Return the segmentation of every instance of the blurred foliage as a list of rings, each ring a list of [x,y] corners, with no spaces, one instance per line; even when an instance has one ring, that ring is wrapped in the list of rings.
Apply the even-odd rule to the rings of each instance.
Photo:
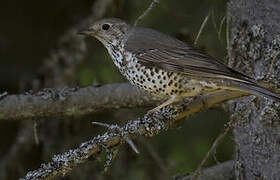
[[[31,0],[23,1],[10,0],[1,2],[0,13],[1,24],[0,33],[0,57],[1,61],[0,70],[0,91],[7,91],[11,93],[19,92],[21,81],[32,81],[37,75],[37,70],[51,50],[55,49],[58,38],[70,27],[79,24],[80,20],[90,14],[93,1],[89,0],[81,1],[76,0],[40,1]],[[137,155],[127,146],[122,147],[109,172],[102,174],[104,158],[93,159],[76,169],[64,178],[60,177],[56,179],[86,179],[90,177],[98,179],[169,179],[173,175],[180,173],[188,173],[194,171],[219,133],[223,131],[223,126],[228,120],[227,115],[221,110],[214,109],[198,114],[171,130],[150,139],[142,138],[135,141],[141,153]],[[8,179],[14,179],[24,175],[27,171],[38,167],[41,162],[47,161],[55,154],[77,146],[82,142],[104,131],[102,127],[89,126],[91,121],[100,121],[117,124],[122,124],[143,115],[146,109],[126,109],[111,113],[106,112],[78,119],[61,120],[57,119],[38,119],[38,128],[40,145],[34,145],[34,139],[30,137],[30,147],[21,152],[26,158],[19,158],[14,166],[1,170],[6,155],[10,153],[13,143],[18,139],[24,123],[0,121],[0,136],[2,144],[0,151],[0,172],[6,171]],[[219,28],[221,21],[226,13],[226,0],[178,0],[174,1],[166,0],[161,1],[139,25],[153,28],[169,34],[192,44],[204,19],[210,12],[211,16],[198,41],[198,46],[208,53],[222,60],[226,60],[225,23],[222,28],[220,41],[215,26]],[[104,47],[95,39],[87,38],[88,53],[85,60],[81,65],[77,74],[79,81],[75,83],[81,86],[126,81],[114,66]],[[132,23],[149,6],[150,0],[116,0],[106,13],[107,17],[119,17],[127,20]],[[219,147],[215,156],[220,162],[232,159],[233,145],[231,137],[227,137]],[[207,166],[213,165],[217,163],[213,158],[207,162]],[[32,131],[32,120],[26,125]]]

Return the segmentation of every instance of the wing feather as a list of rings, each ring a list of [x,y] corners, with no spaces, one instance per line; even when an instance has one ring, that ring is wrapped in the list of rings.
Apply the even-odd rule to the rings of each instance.
[[[164,69],[170,71],[178,72],[194,76],[217,78],[221,78],[228,79],[250,83],[255,83],[255,80],[228,67],[216,59],[208,55],[207,55],[183,42],[164,34],[154,30],[146,28],[141,28],[137,27],[132,29],[131,33],[128,37],[125,42],[125,49],[133,53],[137,56],[139,62],[146,66],[151,67],[155,67]]]

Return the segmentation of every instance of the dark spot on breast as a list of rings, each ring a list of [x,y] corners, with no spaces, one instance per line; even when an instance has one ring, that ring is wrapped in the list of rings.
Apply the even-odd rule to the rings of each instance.
[[[159,79],[162,77],[159,75],[156,77]]]
[[[155,68],[155,73],[159,73],[159,69]]]
[[[154,76],[154,72],[152,70],[151,72],[151,76]]]
[[[152,80],[152,83],[155,83],[155,80]]]
[[[173,74],[173,72],[168,72],[167,75],[169,77],[171,77]]]
[[[163,88],[166,88],[166,84],[165,85],[164,83]]]
[[[168,86],[171,86],[173,82],[171,79],[168,84]]]

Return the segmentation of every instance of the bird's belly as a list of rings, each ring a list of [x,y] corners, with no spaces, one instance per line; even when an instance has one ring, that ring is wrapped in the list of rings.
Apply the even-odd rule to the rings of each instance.
[[[204,91],[217,88],[215,84],[188,76],[184,74],[166,71],[161,69],[145,67],[138,63],[133,66],[131,66],[126,70],[124,74],[129,81],[136,86],[149,92],[155,95],[162,97],[167,97],[175,95],[185,97],[189,96],[193,96],[204,93]]]

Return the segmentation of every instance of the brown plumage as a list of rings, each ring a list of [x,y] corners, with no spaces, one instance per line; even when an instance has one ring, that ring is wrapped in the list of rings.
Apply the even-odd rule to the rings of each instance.
[[[181,41],[157,31],[147,28],[131,26],[124,21],[119,19],[112,18],[100,20],[85,30],[80,33],[95,37],[104,44],[116,65],[120,71],[131,83],[156,95],[164,97],[170,97],[168,101],[159,107],[162,107],[175,101],[183,97],[197,95],[207,93],[221,89],[227,89],[247,92],[256,95],[263,96],[280,102],[280,96],[258,85],[254,79],[249,77],[230,68],[214,58]]]

